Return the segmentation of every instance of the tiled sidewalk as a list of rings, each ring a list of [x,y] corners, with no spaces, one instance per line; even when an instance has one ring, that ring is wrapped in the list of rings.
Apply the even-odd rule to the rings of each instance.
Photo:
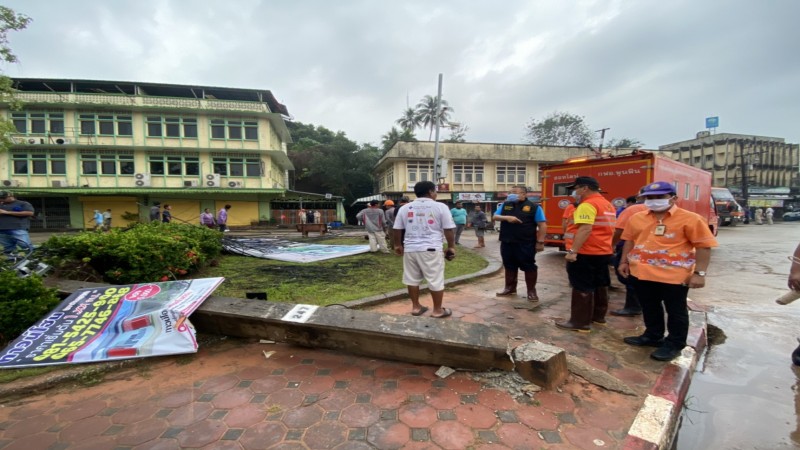
[[[627,431],[664,364],[649,360],[649,350],[625,346],[620,338],[640,332],[641,319],[609,317],[609,323],[588,334],[561,331],[552,324],[554,318],[565,317],[569,312],[561,254],[547,253],[539,256],[541,304],[532,308],[526,301],[499,299],[493,294],[503,286],[502,274],[447,289],[444,305],[454,310],[450,320],[497,323],[507,327],[515,343],[535,339],[565,348],[568,352],[622,380],[639,395],[629,396],[605,390],[573,375],[558,391],[538,392],[532,397],[513,398],[508,392],[480,384],[470,373],[460,372],[440,380],[434,373],[438,367],[369,359],[335,352],[230,339],[201,349],[197,355],[164,358],[141,367],[112,373],[99,385],[62,387],[42,395],[36,395],[0,406],[0,449],[162,449],[185,448],[232,449],[469,449],[601,449],[620,448]],[[371,308],[386,313],[410,314],[410,302],[402,300]],[[621,306],[621,291],[612,293],[612,308]],[[492,244],[481,252],[496,252]],[[423,295],[423,303],[430,304],[429,296]],[[264,352],[276,351],[266,359]]]

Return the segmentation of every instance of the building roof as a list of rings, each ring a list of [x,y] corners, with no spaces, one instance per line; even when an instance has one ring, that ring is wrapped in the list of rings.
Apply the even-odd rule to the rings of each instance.
[[[84,93],[127,95],[133,96],[137,95],[163,97],[205,99],[248,101],[266,103],[270,111],[278,113],[288,117],[290,115],[285,105],[281,104],[269,90],[191,85],[169,84],[161,83],[102,80],[62,79],[42,78],[20,78],[12,77],[13,87],[22,92]]]

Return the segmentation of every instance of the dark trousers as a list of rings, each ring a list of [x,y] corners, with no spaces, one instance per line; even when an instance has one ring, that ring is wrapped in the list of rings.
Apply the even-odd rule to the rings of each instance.
[[[654,339],[660,339],[664,336],[665,328],[664,314],[666,309],[667,316],[666,327],[668,334],[664,342],[671,347],[682,350],[686,345],[689,325],[689,318],[687,304],[688,286],[641,280],[633,278],[633,282],[642,307],[643,317],[646,329],[644,334]]]

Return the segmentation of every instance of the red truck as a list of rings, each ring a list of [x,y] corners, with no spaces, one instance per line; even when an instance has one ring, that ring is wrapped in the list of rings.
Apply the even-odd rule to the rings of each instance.
[[[564,249],[562,217],[565,208],[572,200],[570,192],[566,187],[579,176],[591,176],[598,180],[604,195],[617,208],[624,206],[626,197],[638,194],[640,187],[654,181],[671,181],[676,188],[678,206],[698,214],[706,220],[711,231],[716,235],[719,221],[711,195],[711,173],[650,152],[636,151],[630,155],[574,158],[563,163],[546,166],[542,169],[542,204],[547,220],[547,232],[545,245],[558,247]]]

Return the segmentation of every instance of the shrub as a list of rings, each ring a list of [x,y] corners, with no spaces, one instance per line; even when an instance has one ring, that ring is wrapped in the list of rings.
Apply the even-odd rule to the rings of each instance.
[[[218,256],[221,251],[221,233],[206,227],[181,224],[148,223],[150,224],[138,224],[127,230],[113,229],[107,233],[96,233],[86,232],[75,235],[53,236],[44,244],[51,258],[49,262],[56,267],[81,262],[89,266],[102,276],[104,281],[117,284],[127,284],[143,282],[163,281],[185,275],[201,267],[208,261]]]
[[[3,287],[0,291],[0,345],[12,340],[38,321],[61,302],[57,294],[55,289],[46,288],[40,277],[34,275],[26,278],[19,278],[13,270],[0,271],[0,283]]]

